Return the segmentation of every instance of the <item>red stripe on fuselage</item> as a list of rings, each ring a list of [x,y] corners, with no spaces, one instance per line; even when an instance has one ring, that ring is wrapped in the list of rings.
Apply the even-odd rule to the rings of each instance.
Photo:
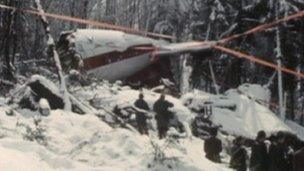
[[[98,68],[105,65],[118,62],[124,60],[139,56],[148,53],[152,53],[154,49],[150,48],[151,47],[155,47],[151,45],[140,45],[142,46],[137,46],[128,48],[127,50],[123,52],[115,51],[106,53],[91,57],[83,59],[85,69],[88,70],[90,70]],[[139,50],[135,49],[137,47],[149,47],[148,49]]]

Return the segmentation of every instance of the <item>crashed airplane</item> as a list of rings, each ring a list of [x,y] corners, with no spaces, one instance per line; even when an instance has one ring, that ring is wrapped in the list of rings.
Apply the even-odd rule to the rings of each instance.
[[[210,51],[211,47],[214,42],[197,42],[173,43],[163,40],[158,40],[147,37],[124,33],[120,31],[89,29],[77,29],[79,30],[66,32],[62,33],[58,43],[58,49],[64,69],[67,71],[73,69],[84,71],[88,74],[103,79],[110,80],[108,81],[122,80],[147,82],[164,77],[170,77],[170,64],[168,58],[163,58],[166,56],[173,56],[174,54],[185,53],[194,53],[206,51]]]

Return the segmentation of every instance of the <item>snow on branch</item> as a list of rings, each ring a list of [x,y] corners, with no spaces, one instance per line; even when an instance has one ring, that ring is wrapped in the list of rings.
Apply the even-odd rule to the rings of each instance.
[[[41,23],[42,21],[46,34],[48,47],[54,59],[60,83],[60,91],[63,96],[65,106],[64,107],[65,110],[71,110],[71,103],[69,97],[69,93],[68,93],[61,65],[58,53],[56,49],[55,42],[50,32],[51,29],[50,28],[49,23],[45,15],[44,15],[45,13],[42,7],[40,0],[35,0],[35,4],[37,9],[42,15],[40,15]]]

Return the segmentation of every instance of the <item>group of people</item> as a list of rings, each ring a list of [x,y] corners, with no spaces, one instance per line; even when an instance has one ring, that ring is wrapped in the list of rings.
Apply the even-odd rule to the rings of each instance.
[[[295,147],[294,141],[283,132],[280,132],[267,138],[265,131],[259,131],[256,138],[253,142],[240,136],[236,138],[233,142],[233,147],[231,148],[231,152],[230,167],[238,171],[247,171],[248,169],[251,171],[304,171],[304,147],[302,143],[299,147]],[[218,131],[215,129],[210,137],[205,142],[204,150],[208,159],[214,162],[221,162],[220,154],[222,150],[222,145],[221,140],[216,137]],[[251,148],[251,153],[249,157],[246,147]]]
[[[304,147],[295,147],[294,141],[283,132],[280,132],[267,138],[265,131],[259,131],[255,140],[247,145],[251,147],[251,155],[249,161],[249,167],[251,171],[300,171],[304,170]],[[245,149],[246,141],[243,137],[239,137],[235,139],[231,157],[230,166],[235,169],[241,171],[246,171],[247,167],[246,163],[247,153]]]
[[[173,107],[174,105],[165,99],[165,94],[162,94],[158,100],[154,103],[153,107],[153,111],[156,113],[155,118],[157,122],[158,135],[160,139],[165,138],[170,125],[169,124],[170,119],[172,119],[174,114],[170,111],[169,112],[169,108]],[[136,108],[141,109],[137,112],[136,117],[136,119],[138,131],[142,134],[148,134],[147,117],[147,113],[150,109],[147,103],[144,99],[144,95],[143,94],[139,94],[139,99],[135,101],[135,104],[134,104]]]
[[[256,138],[253,142],[240,136],[236,138],[233,142],[233,147],[231,148],[231,152],[230,167],[238,171],[245,171],[249,168],[250,171],[304,171],[304,148],[303,144],[296,148],[293,140],[289,136],[288,138],[286,133],[280,132],[267,138],[265,131],[259,131]],[[210,160],[214,162],[221,162],[220,154],[222,150],[222,145],[221,140],[216,137],[217,131],[215,130],[211,137],[205,140],[205,149],[206,157]],[[246,147],[251,147],[251,153],[250,158],[247,152]]]
[[[295,146],[294,141],[283,132],[280,132],[267,138],[265,131],[259,131],[255,140],[250,140],[240,136],[233,140],[233,146],[230,151],[231,157],[229,165],[232,168],[238,171],[245,171],[249,169],[251,171],[304,171],[304,145],[302,144]],[[222,163],[220,154],[223,149],[221,140],[217,138],[218,128],[210,125],[208,118],[202,118],[198,119],[197,127],[206,130],[208,138],[205,139],[204,150],[208,159],[214,162]],[[174,106],[174,105],[165,99],[165,95],[163,93],[158,100],[154,103],[153,110],[156,114],[155,119],[157,123],[158,135],[160,139],[165,138],[170,125],[170,121],[175,115],[168,109]],[[150,109],[148,104],[144,99],[144,95],[140,94],[134,105],[139,109],[136,115],[136,119],[138,131],[142,134],[148,134],[147,115]],[[247,149],[251,148],[250,158]],[[207,123],[209,126],[205,128]]]

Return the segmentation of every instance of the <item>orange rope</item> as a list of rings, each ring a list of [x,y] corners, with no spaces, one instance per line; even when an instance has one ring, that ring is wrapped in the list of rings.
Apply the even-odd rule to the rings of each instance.
[[[14,7],[3,5],[0,4],[0,8],[10,10],[16,10],[34,15],[38,15],[39,16],[43,15],[50,18],[57,19],[64,21],[68,21],[83,24],[94,26],[101,28],[108,29],[123,31],[129,33],[149,36],[150,37],[167,39],[172,40],[176,37],[166,35],[148,32],[121,26],[118,26],[106,23],[91,20],[87,20],[79,18],[63,15],[48,13],[41,13],[37,11],[25,9],[18,9]],[[213,45],[209,42],[199,42],[202,44],[189,45],[186,47],[195,47],[205,45],[211,45],[215,49],[234,56],[237,57],[246,59],[264,66],[290,74],[299,77],[304,78],[304,74],[292,70],[287,68],[282,67],[278,67],[278,66],[274,64],[250,55],[217,45]],[[283,22],[296,19],[304,16],[304,10],[297,13],[278,20],[255,27],[245,32],[240,34],[236,34],[225,38],[218,41],[219,44],[223,44],[238,38],[248,35],[260,32],[275,26]],[[152,47],[137,47],[138,50],[159,50],[158,48]],[[277,107],[279,104],[271,103],[267,103],[271,106]],[[300,111],[294,110],[299,113],[303,113]],[[286,109],[289,110],[291,109]]]
[[[37,11],[25,9],[18,9],[14,7],[3,5],[0,4],[0,8],[10,10],[16,10],[34,15],[42,16],[43,15],[50,18],[57,19],[64,21],[74,22],[77,23],[89,25],[98,27],[99,28],[117,30],[122,31],[124,32],[136,34],[143,35],[154,38],[160,38],[172,40],[175,39],[173,36],[171,36],[160,34],[142,31],[139,30],[126,27],[114,25],[106,23],[90,20],[89,20],[63,15],[48,13],[43,13],[43,14]]]
[[[0,5],[0,8],[4,9],[13,10],[17,10],[35,15],[40,15],[38,16],[44,15],[47,17],[61,20],[66,21],[74,22],[82,24],[90,25],[95,26],[101,28],[117,30],[123,31],[129,33],[144,35],[146,35],[150,37],[158,38],[162,38],[171,40],[175,39],[175,37],[166,35],[148,32],[142,31],[135,29],[130,28],[121,26],[118,26],[102,22],[95,21],[91,20],[87,20],[79,18],[56,14],[48,13],[40,14],[42,13],[33,10],[23,9],[17,9],[17,8],[5,5]],[[219,43],[226,43],[230,41],[241,37],[244,36],[263,31],[267,29],[275,26],[283,22],[296,19],[302,17],[304,17],[304,11],[301,11],[297,13],[280,19],[272,22],[257,26],[243,33],[230,36],[223,39],[219,40]]]
[[[280,19],[272,22],[260,25],[249,30],[241,34],[238,34],[230,36],[220,40],[219,42],[222,43],[226,43],[230,41],[241,37],[244,36],[260,32],[273,27],[283,22],[284,22],[296,19],[302,17],[304,17],[304,11],[300,11],[300,12],[294,14]]]
[[[246,59],[264,66],[280,71],[302,78],[304,78],[304,74],[284,67],[279,67],[275,64],[261,59],[254,56],[250,55],[240,52],[227,48],[222,46],[216,45],[214,45],[213,48],[217,50],[221,51],[225,53],[233,55],[233,56]]]
[[[17,8],[5,5],[0,5],[0,8],[4,9],[13,10],[18,10],[23,12],[41,16],[41,15],[45,15],[46,17],[67,21],[83,24],[99,27],[100,28],[117,30],[124,31],[124,32],[136,34],[149,36],[150,37],[167,39],[171,40],[175,39],[175,37],[166,35],[148,32],[142,31],[135,29],[130,28],[121,26],[118,26],[102,22],[95,21],[91,20],[87,20],[79,18],[56,14],[48,13],[40,14],[42,13],[33,10],[23,9],[17,9]],[[302,17],[304,17],[304,11],[301,11],[297,13],[280,19],[272,22],[257,26],[243,33],[230,36],[223,39],[219,40],[219,43],[226,43],[232,40],[248,35],[263,31],[267,29],[275,26],[283,22],[296,19]]]
[[[174,37],[165,35],[147,32],[142,31],[126,27],[113,25],[96,21],[77,18],[63,15],[47,13],[41,13],[33,10],[23,9],[18,9],[14,7],[3,5],[0,4],[0,8],[4,9],[13,10],[18,10],[23,12],[41,16],[42,15],[48,17],[65,21],[70,21],[78,23],[96,26],[102,28],[117,30],[135,34],[146,35],[148,36],[168,39],[174,39]],[[214,45],[210,42],[200,42],[202,44],[197,44],[199,42],[195,42],[197,43],[193,45],[189,45],[186,47],[195,47],[205,45],[211,45],[215,49],[233,55],[237,57],[246,59],[271,68],[282,71],[289,74],[304,78],[304,74],[292,70],[284,67],[279,67],[274,64],[261,59],[256,58],[253,56],[248,55],[244,53],[238,52],[218,45]],[[231,36],[223,39],[218,42],[220,43],[225,43],[234,39],[238,38],[242,36],[251,34],[256,33],[275,26],[281,23],[304,16],[304,11],[302,11],[297,13],[278,20],[273,22],[261,25],[249,30],[244,33]]]

